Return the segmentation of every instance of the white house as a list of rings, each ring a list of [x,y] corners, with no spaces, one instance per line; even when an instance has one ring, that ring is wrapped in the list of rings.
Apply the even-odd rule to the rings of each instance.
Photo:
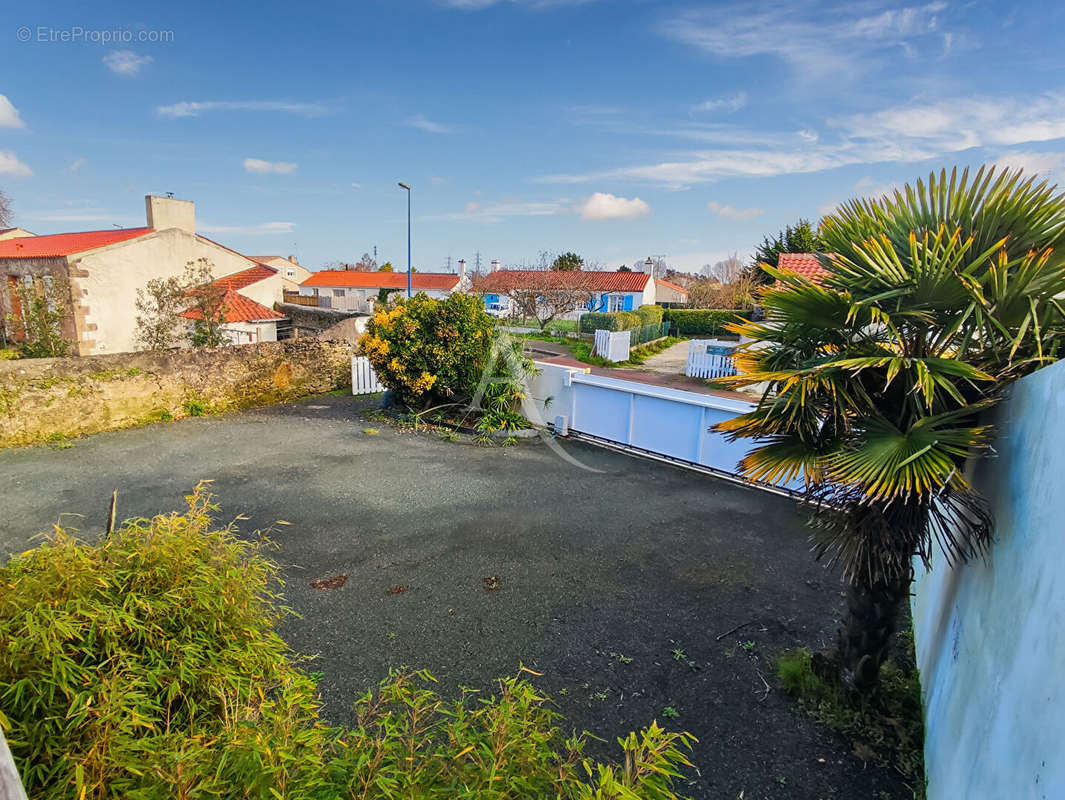
[[[277,325],[284,315],[253,300],[234,290],[225,290],[222,296],[224,307],[224,323],[221,327],[222,334],[230,344],[245,344],[277,340]],[[189,322],[189,334],[193,331],[195,321],[203,317],[196,309],[181,313]]]
[[[350,270],[326,270],[314,273],[300,284],[300,294],[304,296],[316,296],[318,307],[372,314],[374,304],[383,290],[406,293],[408,276],[406,272],[365,272]],[[465,291],[469,285],[468,280],[463,273],[436,273],[414,272],[411,276],[411,293],[424,293],[431,297],[440,299],[445,298],[456,291]]]
[[[283,291],[298,292],[300,284],[313,274],[311,270],[299,264],[294,254],[287,257],[275,256],[250,256],[254,261],[277,270],[280,275]]]
[[[657,281],[647,273],[624,271],[609,272],[599,271],[498,270],[490,273],[478,281],[477,290],[483,295],[486,311],[498,316],[511,316],[519,312],[509,292],[534,289],[557,283],[559,287],[591,292],[593,296],[583,309],[577,309],[567,316],[575,316],[578,311],[610,312],[615,311],[633,311],[642,305],[653,305],[659,301]],[[673,298],[683,295],[685,301],[688,294],[680,287],[668,283],[670,302],[677,302]]]
[[[242,344],[277,340],[277,328],[279,321],[285,319],[284,315],[274,310],[273,305],[281,300],[282,279],[278,270],[260,263],[250,268],[213,281],[213,285],[223,291],[222,299],[225,310],[222,331],[230,344]],[[195,309],[181,315],[190,321],[190,333],[196,320],[203,318]]]
[[[146,196],[146,227],[41,235],[21,235],[0,239],[0,282],[6,290],[0,294],[0,319],[6,314],[19,315],[17,285],[41,279],[63,278],[70,288],[70,317],[63,334],[73,342],[73,352],[79,356],[136,350],[136,293],[152,279],[182,276],[187,263],[205,259],[212,264],[215,277],[233,275],[262,265],[195,232],[194,203],[169,197]],[[282,297],[280,279],[266,286],[275,297],[259,296],[254,301],[269,307]]]

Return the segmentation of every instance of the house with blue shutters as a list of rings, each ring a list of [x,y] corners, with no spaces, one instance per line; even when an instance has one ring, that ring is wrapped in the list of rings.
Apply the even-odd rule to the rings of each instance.
[[[511,270],[496,270],[478,280],[475,290],[482,294],[486,310],[493,315],[504,317],[517,315],[517,305],[513,297],[518,293],[539,290],[549,291],[556,282],[559,288],[572,288],[592,298],[559,317],[574,317],[585,311],[607,312],[616,311],[634,311],[642,305],[652,305],[658,302],[658,282],[647,273],[636,272]],[[683,288],[668,283],[671,292],[668,302],[678,302],[676,296],[678,291],[686,295]]]

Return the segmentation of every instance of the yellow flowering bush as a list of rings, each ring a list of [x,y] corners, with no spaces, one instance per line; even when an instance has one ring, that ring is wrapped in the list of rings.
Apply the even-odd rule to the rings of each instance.
[[[392,308],[382,308],[373,315],[360,342],[363,354],[369,359],[380,381],[393,392],[398,402],[415,409],[425,408],[435,403],[456,402],[468,399],[476,386],[489,359],[494,324],[478,297],[457,293],[442,301],[420,294],[411,298],[401,300]]]

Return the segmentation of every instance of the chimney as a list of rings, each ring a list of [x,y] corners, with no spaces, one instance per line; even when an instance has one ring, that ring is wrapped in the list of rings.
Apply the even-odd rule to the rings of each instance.
[[[163,197],[149,195],[145,197],[147,226],[156,230],[162,230],[176,228],[183,230],[191,234],[195,234],[195,224],[194,205],[193,201],[178,200],[171,196]]]
[[[493,272],[498,271],[500,267],[500,260],[492,260],[490,266],[490,271]]]
[[[465,259],[461,259],[457,262],[458,264],[458,273],[460,280],[464,278],[466,273],[466,263]]]

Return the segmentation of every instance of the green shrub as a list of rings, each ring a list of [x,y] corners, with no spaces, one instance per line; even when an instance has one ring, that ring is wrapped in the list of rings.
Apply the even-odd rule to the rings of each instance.
[[[619,312],[591,312],[581,315],[581,331],[588,333],[598,330],[618,331],[636,328],[644,324],[639,313],[630,311],[623,311]]]
[[[420,293],[412,298],[399,300],[394,308],[378,310],[368,322],[366,334],[359,340],[362,351],[369,359],[380,381],[392,391],[398,401],[412,408],[424,408],[439,402],[456,402],[469,399],[488,362],[495,324],[478,297],[457,292],[444,300],[437,300]]]
[[[499,798],[554,797],[575,800],[669,800],[692,737],[663,731],[656,725],[622,740],[624,769],[584,758],[585,735],[564,736],[547,698],[520,676],[502,681],[492,698],[465,690],[456,701],[439,697],[427,672],[396,671],[355,703],[358,724],[352,731],[328,727],[319,719],[314,678],[299,670],[274,628],[284,610],[277,609],[278,567],[263,555],[264,542],[239,540],[232,530],[212,526],[213,498],[199,485],[188,498],[188,512],[130,521],[99,545],[83,544],[60,530],[43,546],[13,558],[0,573],[0,721],[30,797],[48,800],[123,798],[285,798],[291,800],[338,798]]]
[[[187,398],[183,404],[183,408],[185,415],[190,417],[203,416],[210,412],[210,405],[204,400],[196,398]]]
[[[199,486],[189,497],[188,513],[131,521],[100,546],[85,545],[59,530],[49,543],[14,558],[0,573],[0,720],[30,796],[42,798],[175,796],[175,775],[204,793],[215,785],[282,783],[297,767],[270,756],[259,775],[249,769],[247,749],[259,747],[255,737],[298,753],[304,745],[289,729],[295,721],[314,731],[313,685],[287,661],[287,647],[273,629],[278,616],[272,605],[278,583],[276,567],[261,556],[258,544],[241,541],[229,530],[210,531],[211,497]]]
[[[727,309],[669,309],[665,311],[664,319],[672,324],[676,329],[678,334],[682,336],[719,335],[728,332],[724,326],[731,322],[736,322],[740,318],[749,320],[751,312],[747,311]]]
[[[662,323],[664,314],[664,308],[657,305],[642,305],[636,310],[641,319],[641,325],[652,325]]]

